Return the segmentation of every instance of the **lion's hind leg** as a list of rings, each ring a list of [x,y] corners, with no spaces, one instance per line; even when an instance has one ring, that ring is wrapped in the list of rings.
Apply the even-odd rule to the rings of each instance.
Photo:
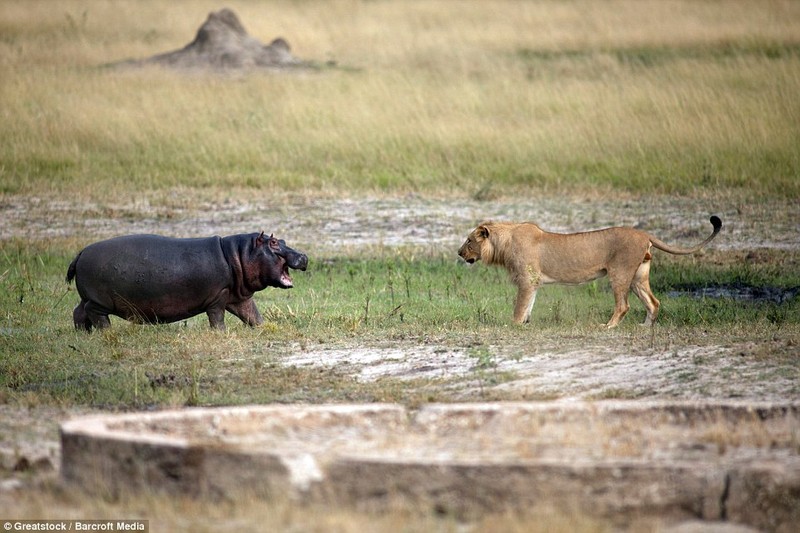
[[[630,307],[628,301],[628,294],[631,289],[635,275],[633,268],[626,265],[619,265],[614,269],[609,268],[608,275],[615,301],[615,307],[612,316],[606,325],[609,329],[617,326],[627,313]]]
[[[611,318],[605,326],[610,329],[617,326],[627,313],[629,309],[628,297],[629,285],[617,285],[612,282],[612,289],[615,300],[615,308]]]
[[[643,263],[638,267],[632,283],[631,288],[644,305],[647,311],[647,315],[643,324],[645,326],[651,326],[657,318],[660,306],[660,302],[653,294],[649,283],[650,261],[650,254],[648,253]]]

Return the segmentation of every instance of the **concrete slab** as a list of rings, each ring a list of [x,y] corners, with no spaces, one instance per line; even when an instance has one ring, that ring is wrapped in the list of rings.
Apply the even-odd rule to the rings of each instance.
[[[415,411],[396,405],[251,406],[228,408],[198,408],[159,412],[95,416],[71,420],[61,425],[62,477],[68,483],[113,496],[142,490],[215,498],[292,498],[370,508],[405,505],[461,514],[528,508],[542,504],[599,516],[652,515],[678,520],[696,519],[731,522],[774,531],[789,531],[800,519],[800,404],[756,404],[749,402],[669,402],[607,401],[564,403],[429,404]]]

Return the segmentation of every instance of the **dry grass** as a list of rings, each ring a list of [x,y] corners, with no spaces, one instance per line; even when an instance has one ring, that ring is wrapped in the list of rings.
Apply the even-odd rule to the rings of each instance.
[[[508,532],[565,532],[587,533],[613,530],[609,521],[598,518],[590,518],[577,511],[561,510],[540,506],[523,514],[499,511],[495,513],[466,519],[437,514],[429,510],[415,510],[404,507],[357,513],[348,508],[274,500],[269,502],[258,500],[216,502],[211,506],[208,501],[185,498],[168,498],[155,494],[143,494],[115,500],[94,497],[66,488],[55,482],[46,482],[36,491],[0,493],[0,507],[14,510],[13,519],[94,520],[138,519],[148,520],[150,531],[192,531],[196,532],[275,531],[358,533],[376,533],[388,531],[423,532],[456,532],[468,530],[473,533]],[[647,524],[651,529],[656,521],[651,519]]]
[[[241,185],[298,191],[415,191],[440,193],[475,192],[489,184],[500,191],[622,188],[634,191],[688,192],[698,187],[749,188],[769,194],[797,193],[800,110],[795,96],[800,88],[800,7],[797,3],[616,1],[610,2],[326,2],[230,3],[252,35],[264,41],[283,34],[300,57],[356,68],[286,76],[251,75],[226,77],[179,74],[157,70],[118,72],[95,67],[125,58],[140,58],[186,45],[216,2],[64,2],[4,2],[0,10],[0,96],[4,101],[0,156],[0,190],[25,193],[48,188],[92,194],[144,188]]]

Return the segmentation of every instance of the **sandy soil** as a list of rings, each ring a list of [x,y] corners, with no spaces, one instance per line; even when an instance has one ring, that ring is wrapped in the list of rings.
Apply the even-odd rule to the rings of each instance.
[[[727,399],[743,399],[780,402],[800,398],[800,386],[792,369],[753,356],[764,347],[748,343],[732,346],[681,346],[665,350],[615,345],[605,345],[539,349],[527,347],[492,346],[481,348],[490,355],[479,357],[468,351],[438,346],[401,346],[366,348],[359,347],[303,352],[285,357],[284,364],[298,366],[334,367],[363,381],[373,381],[385,378],[416,380],[427,388],[443,388],[459,399],[467,401],[486,398],[574,401],[610,398]]]

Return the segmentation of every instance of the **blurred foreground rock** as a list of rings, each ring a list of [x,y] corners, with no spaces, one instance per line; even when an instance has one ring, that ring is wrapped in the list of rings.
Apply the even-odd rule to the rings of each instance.
[[[429,404],[413,412],[399,405],[262,406],[200,409],[103,416],[71,420],[62,425],[62,478],[66,483],[106,495],[143,491],[217,499],[288,497],[300,501],[318,501],[364,509],[382,509],[402,506],[464,516],[508,510],[556,509],[561,512],[608,518],[623,523],[633,517],[654,517],[673,523],[692,521],[732,523],[768,531],[793,532],[800,521],[800,457],[797,452],[800,429],[800,404],[754,404],[750,402],[671,402],[607,401],[566,403]]]

